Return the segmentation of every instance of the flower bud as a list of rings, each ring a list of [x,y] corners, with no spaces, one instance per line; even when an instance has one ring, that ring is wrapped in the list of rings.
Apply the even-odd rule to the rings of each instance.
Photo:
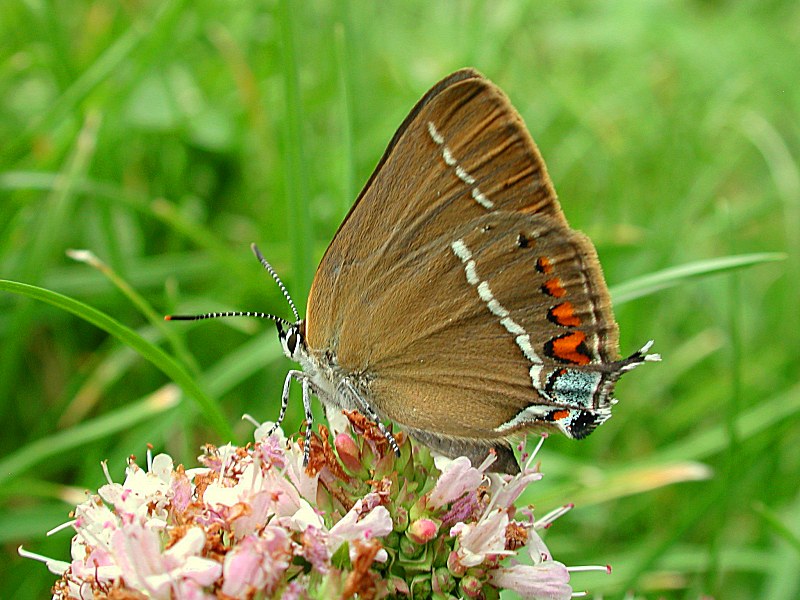
[[[401,506],[397,506],[392,517],[393,521],[393,527],[395,531],[399,532],[403,532],[408,528],[409,522],[409,515],[408,511],[405,507]]]
[[[413,578],[411,586],[411,597],[415,600],[426,600],[432,597],[432,591],[430,578],[424,575],[418,575]]]
[[[466,567],[463,566],[460,561],[458,555],[456,551],[452,551],[449,555],[447,561],[447,568],[449,572],[453,575],[457,577],[463,576],[466,571]]]
[[[462,595],[468,598],[478,598],[482,596],[483,584],[478,578],[471,575],[468,575],[460,580],[459,589]]]
[[[416,559],[421,556],[424,550],[424,546],[415,543],[406,537],[402,537],[400,541],[400,551],[403,559]]]
[[[431,579],[432,589],[435,593],[444,594],[451,592],[455,588],[456,582],[455,578],[452,576],[447,568],[442,567],[435,569]]]
[[[334,443],[339,457],[344,466],[353,473],[357,473],[361,471],[362,467],[359,449],[354,440],[346,433],[339,433],[335,438]]]
[[[420,518],[411,523],[406,533],[409,539],[418,544],[424,544],[435,538],[438,532],[438,524],[432,520],[427,518]]]

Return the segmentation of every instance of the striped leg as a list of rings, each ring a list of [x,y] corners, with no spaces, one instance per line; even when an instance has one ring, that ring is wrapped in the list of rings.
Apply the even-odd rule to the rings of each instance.
[[[290,370],[287,374],[284,383],[281,400],[281,409],[277,420],[270,429],[267,434],[268,437],[273,434],[281,424],[284,419],[289,401],[290,382],[294,378],[301,382],[305,380],[305,375],[303,371],[297,370]]]
[[[302,377],[302,388],[303,404],[305,413],[306,425],[304,448],[303,466],[306,467],[308,465],[310,454],[310,443],[312,430],[313,418],[311,410],[310,394],[309,381],[307,377]]]
[[[349,391],[356,404],[361,412],[376,424],[380,431],[384,436],[397,457],[400,457],[400,449],[393,435],[385,426],[371,406],[363,399],[349,380],[344,379],[341,384]]]

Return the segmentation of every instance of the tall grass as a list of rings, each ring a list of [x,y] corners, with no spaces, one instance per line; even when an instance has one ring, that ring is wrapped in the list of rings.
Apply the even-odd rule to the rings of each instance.
[[[247,440],[251,428],[238,420],[243,412],[274,419],[286,363],[269,323],[242,321],[161,324],[153,314],[252,308],[291,315],[278,290],[247,249],[257,241],[302,308],[316,262],[404,114],[430,85],[458,66],[474,65],[507,91],[541,148],[570,222],[593,237],[617,303],[623,353],[654,337],[665,362],[636,371],[622,382],[614,418],[586,441],[548,440],[542,457],[547,485],[528,500],[541,511],[571,500],[578,506],[547,533],[550,548],[566,564],[612,563],[612,576],[575,578],[574,583],[613,599],[628,591],[641,598],[793,599],[799,596],[800,364],[800,88],[797,84],[800,6],[791,0],[724,2],[296,2],[20,2],[0,4],[0,278],[11,280],[0,295],[0,480],[1,598],[40,598],[54,580],[42,565],[16,558],[17,545],[61,559],[68,557],[69,533],[44,538],[43,532],[67,519],[70,506],[103,482],[101,459],[119,481],[128,454],[144,454],[147,443],[191,465],[202,441]],[[90,249],[111,271],[68,258],[67,249]],[[292,402],[285,429],[296,432],[303,412]]]

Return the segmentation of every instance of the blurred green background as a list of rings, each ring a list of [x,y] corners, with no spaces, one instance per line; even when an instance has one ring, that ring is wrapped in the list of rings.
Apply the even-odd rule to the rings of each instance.
[[[74,1],[12,0],[0,3],[0,277],[53,290],[100,311],[97,315],[67,300],[44,303],[7,284],[0,294],[0,539],[0,598],[42,598],[55,578],[41,564],[17,558],[16,546],[66,560],[70,532],[44,537],[84,495],[104,482],[101,459],[121,482],[127,455],[144,456],[147,443],[192,466],[201,443],[250,440],[252,427],[238,419],[247,411],[263,421],[276,416],[287,362],[269,322],[234,320],[190,324],[160,322],[164,313],[240,309],[291,315],[277,288],[248,251],[255,240],[278,271],[302,310],[316,263],[403,116],[431,85],[456,68],[473,65],[501,86],[516,105],[543,153],[570,223],[593,237],[614,296],[624,355],[652,337],[665,362],[641,368],[620,383],[614,418],[583,443],[551,438],[540,455],[545,478],[524,497],[539,513],[569,501],[578,506],[549,530],[546,539],[555,557],[569,565],[611,563],[612,575],[575,574],[572,585],[607,598],[796,599],[800,594],[800,498],[799,492],[800,232],[800,5],[796,1],[436,2]],[[67,249],[90,249],[113,273],[67,257]],[[102,313],[140,335],[144,342],[108,321],[124,342],[98,327]],[[303,415],[294,401],[284,429],[296,432]]]

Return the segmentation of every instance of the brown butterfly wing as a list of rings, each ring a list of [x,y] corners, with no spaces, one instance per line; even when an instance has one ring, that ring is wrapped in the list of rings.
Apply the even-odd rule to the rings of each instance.
[[[326,349],[335,341],[344,354],[339,355],[340,364],[357,368],[378,351],[379,335],[366,336],[359,318],[365,304],[381,294],[383,270],[459,225],[488,212],[473,196],[477,193],[492,200],[493,210],[508,210],[547,215],[567,227],[542,160],[520,117],[501,90],[473,70],[462,70],[451,75],[432,88],[416,105],[393,138],[372,176],[332,241],[318,268],[308,301],[306,325],[307,341],[311,349]],[[431,134],[430,123],[443,139],[444,144],[436,144]],[[475,181],[470,185],[458,176],[456,166]],[[445,148],[457,162],[455,166],[445,163]],[[384,347],[384,351],[392,354],[397,349]]]
[[[581,233],[556,226],[548,217],[499,211],[479,217],[431,243],[424,260],[414,257],[388,270],[383,295],[373,303],[367,323],[371,330],[383,332],[400,351],[373,357],[368,371],[376,375],[369,388],[375,407],[398,423],[419,429],[437,431],[447,435],[480,438],[503,437],[497,430],[531,404],[571,408],[545,392],[550,375],[561,369],[605,373],[617,356],[617,328],[612,314],[608,295],[591,243]],[[454,242],[470,250],[476,283],[469,283],[464,261],[455,253]],[[599,395],[587,409],[601,409]],[[565,339],[561,345],[549,342]]]
[[[334,357],[341,370],[368,381],[367,399],[380,414],[408,427],[429,443],[441,435],[451,439],[449,449],[502,436],[496,429],[531,405],[558,406],[558,398],[545,393],[548,377],[565,364],[574,372],[598,370],[617,358],[617,332],[607,292],[593,246],[585,236],[568,228],[543,162],[519,115],[497,87],[473,71],[459,71],[439,83],[419,102],[393,138],[377,168],[322,259],[309,297],[305,338],[312,353]],[[495,293],[493,297],[514,324],[505,324],[478,287],[481,281]],[[460,241],[476,261],[478,282],[469,281],[468,262],[452,245]]]

